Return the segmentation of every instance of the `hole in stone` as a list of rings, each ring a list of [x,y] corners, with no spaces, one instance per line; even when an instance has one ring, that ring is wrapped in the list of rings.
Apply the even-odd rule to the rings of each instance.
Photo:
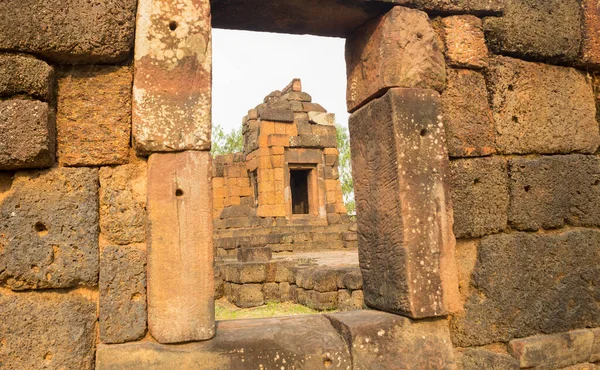
[[[323,359],[323,363],[325,367],[329,367],[332,366],[332,360],[330,358],[326,357]]]
[[[419,32],[416,34],[417,39],[420,40],[423,38],[423,34]]]
[[[513,122],[518,123],[519,123],[519,118],[517,116],[513,116],[512,119]]]
[[[425,128],[420,131],[420,136],[423,137],[427,135],[428,134],[428,130]]]
[[[170,21],[169,24],[169,28],[171,31],[175,31],[177,29],[178,25],[179,24],[175,21]]]
[[[595,186],[596,186],[600,185],[600,180],[596,180],[593,184]]]
[[[39,221],[35,223],[34,228],[40,237],[47,235],[48,231],[46,225]]]
[[[179,197],[183,196],[184,192],[183,194],[183,190],[179,189],[177,189],[175,193],[176,196]]]
[[[511,83],[510,85],[508,85],[507,89],[510,91],[514,91],[514,87]]]
[[[41,270],[40,269],[38,266],[34,265],[31,266],[31,270],[33,273],[37,273]]]
[[[51,352],[47,352],[44,356],[44,360],[49,361],[51,361],[53,357],[53,354]]]
[[[480,182],[480,179],[477,178],[473,180],[473,184],[478,185],[476,184],[480,184],[481,180]]]
[[[531,186],[528,185],[524,186],[524,188],[525,192],[529,192],[531,188]]]
[[[131,300],[133,301],[137,301],[141,300],[142,294],[138,292],[137,292],[133,294],[132,293]]]

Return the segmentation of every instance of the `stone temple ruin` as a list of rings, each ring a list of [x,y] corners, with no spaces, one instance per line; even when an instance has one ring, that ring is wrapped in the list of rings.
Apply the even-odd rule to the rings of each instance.
[[[597,369],[600,362],[600,133],[598,109],[600,85],[600,12],[597,0],[324,0],[320,1],[230,0],[3,0],[0,6],[0,369],[328,369]],[[355,191],[360,282],[366,309],[285,318],[215,321],[215,293],[220,269],[234,254],[225,234],[239,221],[226,211],[238,197],[222,194],[223,210],[216,214],[212,175],[242,167],[240,159],[213,163],[211,155],[211,27],[341,37],[346,39],[347,99]],[[342,219],[336,195],[307,203],[281,202],[271,190],[245,189],[255,202],[258,221],[282,228],[307,227],[315,213],[330,227],[353,227]],[[305,142],[286,122],[264,126],[269,135],[257,136],[251,113],[247,127],[247,150],[258,145],[244,160],[255,161],[256,181],[278,187],[272,162],[279,144]],[[274,259],[264,263],[263,297],[275,291],[285,294],[286,268]],[[312,277],[295,274],[296,296],[313,301],[328,302]],[[223,268],[232,275],[222,292],[254,284],[254,272]],[[301,184],[317,181],[320,175],[289,167]],[[275,99],[261,113],[278,114]],[[346,284],[359,284],[349,272]],[[337,279],[327,280],[341,292]]]
[[[282,90],[271,93],[243,119],[244,151],[239,153],[216,156],[213,161],[213,216],[216,269],[217,297],[224,295],[239,307],[250,307],[260,305],[269,300],[298,302],[315,309],[362,308],[361,278],[356,259],[352,258],[357,248],[356,223],[351,221],[343,201],[338,169],[338,154],[334,113],[329,113],[319,104],[312,102],[311,96],[302,90],[301,81],[296,79]],[[335,267],[305,266],[309,257],[319,251],[350,250],[348,261]]]

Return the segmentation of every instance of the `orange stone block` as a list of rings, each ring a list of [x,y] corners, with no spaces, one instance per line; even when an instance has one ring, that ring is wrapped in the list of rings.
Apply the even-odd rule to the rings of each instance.
[[[275,146],[284,147],[289,147],[290,143],[289,136],[284,134],[276,134],[272,135],[269,135],[268,146],[271,147]]]
[[[213,190],[215,188],[222,187],[224,184],[224,178],[220,177],[213,177],[212,182],[213,186]]]
[[[324,148],[324,154],[327,155],[338,155],[339,153],[338,149],[336,148]]]
[[[287,126],[286,124],[286,129],[285,134],[289,136],[298,136],[298,132],[297,125],[295,124],[288,124]]]
[[[267,121],[262,121],[260,125],[259,132],[260,136],[266,136],[270,135],[275,134],[275,122]]]
[[[214,309],[214,290],[212,218],[213,212],[211,181],[211,157],[209,152],[199,151],[187,151],[187,152],[151,155],[148,162],[147,202],[148,224],[148,259],[147,272],[148,326],[151,335],[160,343],[172,343],[211,339],[215,332]]]
[[[282,146],[273,146],[269,149],[271,150],[271,155],[283,155],[285,152],[285,148]],[[289,140],[288,143],[289,145]]]
[[[241,198],[238,196],[231,196],[230,199],[230,205],[240,205],[241,203]]]

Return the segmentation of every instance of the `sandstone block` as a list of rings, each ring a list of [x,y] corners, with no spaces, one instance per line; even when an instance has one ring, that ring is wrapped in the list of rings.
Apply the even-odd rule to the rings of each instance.
[[[259,109],[259,115],[262,120],[278,122],[290,122],[290,123],[294,121],[294,112],[290,109],[281,109],[265,108],[263,109]]]
[[[447,87],[441,96],[443,119],[447,138],[448,152],[451,157],[470,157],[483,156],[495,153],[495,130],[490,107],[488,101],[488,94],[484,77],[478,72],[467,70],[459,70],[447,69]]]
[[[35,369],[94,369],[96,307],[96,303],[75,294],[30,292],[14,294],[2,292],[0,296],[0,330],[1,343],[0,350],[0,368],[8,370]]]
[[[358,219],[359,255],[366,304],[371,307],[417,318],[437,316],[445,314],[445,300],[443,294],[443,277],[454,246],[454,236],[451,229],[452,222],[448,215],[451,211],[449,190],[443,187],[448,169],[448,158],[440,115],[439,96],[435,91],[416,89],[391,89],[381,98],[375,100],[351,115],[349,125],[351,136],[362,138],[352,142],[352,163]]]
[[[100,187],[99,191],[100,199],[100,229],[104,236],[112,243],[121,245],[135,243],[140,243],[145,240],[146,226],[146,198],[147,166],[145,162],[140,160],[129,164],[115,167],[101,167],[99,171]]]
[[[550,335],[546,335],[512,340],[509,344],[509,350],[512,356],[519,361],[521,368],[550,368],[554,369],[572,365],[588,361],[594,339],[593,333],[589,330],[578,330],[565,333]]]
[[[308,93],[300,91],[294,91],[296,90],[283,94],[281,97],[282,100],[294,101],[305,102],[311,102],[312,98]]]
[[[49,108],[47,103],[36,101],[15,99],[13,100],[0,101],[0,170],[7,170],[25,168],[36,168],[51,167],[55,160],[55,127],[54,112]]]
[[[341,311],[346,311],[355,309],[352,303],[351,291],[345,289],[341,289],[337,291],[337,308]]]
[[[592,345],[591,355],[589,361],[592,362],[600,362],[600,328],[593,328],[595,329],[591,329],[591,330],[595,337],[593,347]]]
[[[260,306],[265,303],[265,298],[264,294],[262,290],[262,284],[249,284],[231,284],[232,289],[233,303],[237,306],[241,308],[247,308]]]
[[[85,0],[8,0],[0,3],[0,27],[3,31],[0,37],[0,49],[38,54],[54,61],[68,64],[83,63],[114,63],[127,58],[133,45],[136,8],[136,0],[126,0],[118,2],[106,2],[96,3]]]
[[[146,289],[146,253],[134,247],[124,246],[107,246],[103,251],[100,257],[99,289],[100,293],[100,315],[99,320],[101,341],[105,343],[120,343],[138,340],[145,335],[147,322]]]
[[[103,67],[95,66],[91,67],[76,67],[62,72],[58,81],[57,132],[58,159],[61,164],[69,166],[94,166],[120,164],[127,163],[128,159],[131,127],[131,91],[132,75],[129,67],[119,67],[115,66]]]
[[[239,247],[238,250],[237,258],[239,262],[266,262],[270,261],[272,256],[272,252],[271,248],[267,247],[255,247],[247,248]]]
[[[591,85],[587,82],[584,74],[572,68],[559,67],[527,62],[505,57],[496,57],[491,60],[488,76],[488,85],[490,89],[493,114],[497,132],[496,141],[498,152],[516,154],[539,153],[544,154],[577,152],[594,153],[600,143],[598,124],[595,118],[595,103]]]
[[[587,66],[591,66],[596,67],[600,66],[600,5],[597,1],[589,0],[584,0],[581,2],[583,8],[582,43],[581,54],[580,56],[581,62]]]
[[[337,290],[328,292],[320,292],[313,290],[304,290],[305,298],[302,300],[299,299],[299,303],[315,310],[323,311],[326,310],[332,310],[338,308],[337,300],[338,294]]]
[[[176,4],[169,0],[140,0],[138,6],[138,15],[136,27],[135,54],[135,71],[133,91],[133,140],[135,149],[142,154],[157,152],[189,150],[210,150],[211,135],[211,97],[212,79],[211,28],[210,5],[208,0],[192,0]]]
[[[443,18],[442,23],[442,33],[445,45],[445,54],[449,65],[457,67],[474,68],[483,68],[487,66],[488,56],[488,50],[485,41],[483,29],[483,24],[480,18],[470,15],[460,15]]]
[[[279,302],[280,300],[279,289],[279,284],[274,282],[270,282],[272,283],[266,283],[262,285],[262,291],[264,296],[264,300],[267,302],[271,301],[272,302]]]
[[[67,288],[79,285],[96,286],[98,279],[98,179],[97,170],[89,168],[73,169],[63,167],[39,172],[18,172],[15,176],[12,186],[0,205],[0,282],[14,290],[53,288]]]
[[[557,234],[531,234],[519,232],[489,236],[482,239],[477,248],[477,258],[470,279],[470,287],[463,313],[455,315],[451,323],[454,344],[462,347],[509,341],[516,337],[525,337],[540,333],[556,333],[580,328],[600,326],[600,312],[595,298],[600,294],[600,271],[597,265],[600,255],[600,232],[593,230],[575,230]]]
[[[154,154],[149,158],[148,167],[147,213],[148,217],[148,265],[147,269],[148,299],[148,324],[150,332],[155,339],[162,343],[168,343],[210,339],[214,334],[214,289],[212,221],[211,160],[209,152],[188,151],[183,153]]]
[[[274,369],[287,368],[303,370],[309,370],[326,368],[343,369],[351,367],[352,361],[346,345],[340,336],[325,317],[319,315],[223,321],[219,322],[218,335],[211,341],[170,346],[149,342],[142,342],[117,345],[100,345],[97,354],[97,370],[130,370],[139,369],[142,364],[156,368],[183,369],[189,368],[222,370],[237,369]]]
[[[314,270],[313,277],[313,289],[319,292],[326,292],[337,291],[337,283],[339,272],[338,270],[331,268],[325,269],[319,268]]]
[[[315,124],[320,125],[331,126],[335,126],[336,121],[335,120],[335,114],[333,113],[327,113],[310,111],[309,113],[308,111],[309,122]]]
[[[460,370],[478,370],[482,369],[493,370],[519,370],[520,366],[518,361],[509,355],[492,352],[484,349],[468,349],[457,354],[457,368]]]
[[[505,1],[501,0],[429,0],[393,0],[394,4],[403,5],[414,7],[430,12],[459,13],[490,14],[498,14],[504,9]]]
[[[55,80],[54,77],[54,69],[45,62],[30,56],[18,54],[2,54],[0,57],[0,96],[9,96],[23,94],[29,95],[33,97],[47,102],[52,99]]]
[[[574,60],[578,56],[581,40],[581,10],[579,0],[521,0],[517,1],[506,1],[503,17],[488,17],[483,21],[489,47],[496,54],[512,55],[525,59],[533,59],[554,62],[566,62]]]
[[[451,161],[450,165],[451,171],[451,179],[452,199],[454,210],[454,232],[457,238],[476,237],[498,232],[504,230],[507,226],[509,198],[508,193],[508,179],[506,161],[502,158],[492,157],[489,158],[466,159]]]
[[[225,267],[225,277],[226,281],[242,284],[247,283],[262,283],[266,281],[266,263],[255,262],[253,263],[228,263]]]
[[[557,228],[569,224],[575,226],[600,226],[600,158],[588,155],[568,155],[564,156],[548,156],[530,159],[526,158],[514,158],[509,161],[510,171],[510,191],[511,201],[509,209],[509,220],[512,226],[521,230],[531,230]]]
[[[427,14],[421,11],[395,6],[386,14],[365,24],[356,30],[346,41],[346,60],[348,81],[347,86],[347,111],[352,112],[372,99],[385,93],[388,88],[399,87],[433,89],[441,91],[445,88],[445,61],[436,35],[431,25]]]
[[[446,320],[442,319],[430,321],[414,322],[404,317],[382,312],[365,310],[331,314],[327,315],[333,325],[344,338],[352,354],[354,369],[361,369],[451,369],[455,368],[453,349],[450,340],[450,336]]]

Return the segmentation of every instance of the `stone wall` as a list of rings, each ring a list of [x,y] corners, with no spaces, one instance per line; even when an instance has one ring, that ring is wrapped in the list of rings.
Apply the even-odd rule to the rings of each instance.
[[[293,318],[214,322],[212,165],[209,153],[211,76],[210,3],[200,0],[118,2],[11,0],[0,3],[0,253],[0,369],[73,369],[200,368],[223,369],[267,368],[548,369],[597,369],[600,362],[600,258],[598,153],[600,134],[597,120],[600,12],[592,0],[435,1],[429,0],[299,2],[294,8],[269,6],[270,2],[213,2],[220,23],[229,27],[343,36],[347,38],[348,96],[358,218],[358,240],[364,304],[373,309]],[[314,275],[327,273],[310,269],[295,276],[296,293],[301,289],[306,303],[353,288],[320,276],[316,289]],[[285,281],[265,277],[260,294],[285,290]],[[233,273],[229,288],[241,280]],[[314,16],[319,10],[333,17]]]

